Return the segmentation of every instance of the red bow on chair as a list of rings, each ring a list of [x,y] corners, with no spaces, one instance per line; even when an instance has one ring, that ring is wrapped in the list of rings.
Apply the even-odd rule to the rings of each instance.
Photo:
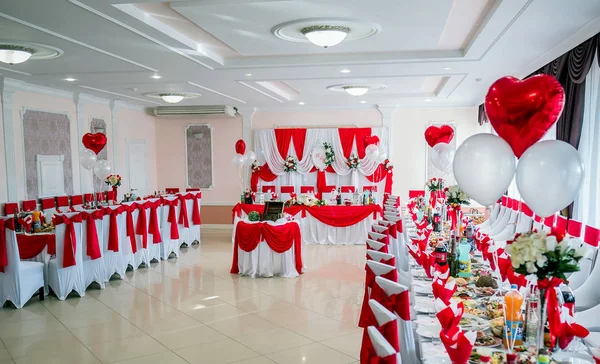
[[[102,219],[105,213],[101,210],[97,210],[91,213],[85,212],[81,213],[82,220],[86,220],[86,245],[87,255],[93,260],[100,258],[102,256],[97,232],[96,223],[96,219]]]
[[[402,320],[407,321],[411,321],[410,308],[410,294],[408,289],[402,292],[388,296],[386,292],[379,286],[376,282],[372,287],[371,294],[371,298],[378,302],[391,312],[395,312]]]
[[[183,225],[185,229],[186,228],[189,228],[189,222],[187,209],[186,198],[182,195],[178,195],[178,197],[181,203],[179,216],[178,223]]]
[[[179,200],[175,199],[176,200],[170,200],[164,199],[164,205],[169,205],[169,209],[167,221],[171,224],[170,231],[170,240],[179,240],[179,234],[177,221],[176,214],[176,207],[178,204]]]
[[[162,201],[158,200],[153,202],[147,202],[143,205],[146,209],[150,209],[149,217],[148,232],[152,234],[153,238],[153,244],[157,244],[162,242],[162,239],[160,231],[160,225],[158,221],[157,208],[161,206],[161,202]]]
[[[144,205],[138,204],[137,207],[139,211],[135,232],[138,235],[142,235],[142,247],[147,250],[148,240],[148,227],[146,214]]]
[[[113,209],[109,207],[104,208],[104,214],[109,216],[109,227],[108,246],[108,250],[115,252],[119,252],[119,230],[117,219],[118,215],[125,211],[125,206],[123,205],[117,208]]]
[[[134,255],[137,251],[137,245],[136,241],[135,234],[136,233],[133,221],[133,212],[138,208],[134,205],[128,205],[130,206],[125,205],[127,214],[126,217],[126,234],[130,241],[132,252]]]
[[[199,194],[194,194],[190,195],[193,201],[192,210],[192,223],[195,225],[201,225],[201,221],[199,205],[199,201],[198,201],[201,197],[201,193],[197,193]]]
[[[77,214],[69,218],[64,215],[54,215],[53,218],[54,225],[56,226],[64,223],[66,226],[64,241],[63,260],[63,268],[65,268],[76,265],[76,243],[77,243],[75,230],[74,223],[82,223],[82,218],[81,214]]]

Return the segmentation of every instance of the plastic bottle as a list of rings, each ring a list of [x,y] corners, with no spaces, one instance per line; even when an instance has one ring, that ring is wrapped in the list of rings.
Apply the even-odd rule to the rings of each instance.
[[[523,303],[524,299],[523,295],[518,291],[518,285],[511,285],[511,289],[504,295],[505,307],[506,332],[504,342],[505,348],[521,346],[522,342],[523,317],[521,311],[521,307]]]
[[[471,278],[471,258],[470,256],[471,246],[465,238],[462,238],[458,248],[459,252],[458,263],[458,276],[460,277]]]

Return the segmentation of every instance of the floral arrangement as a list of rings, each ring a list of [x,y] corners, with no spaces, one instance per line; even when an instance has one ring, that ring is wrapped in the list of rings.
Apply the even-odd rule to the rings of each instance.
[[[390,161],[389,159],[385,159],[383,163],[385,169],[388,173],[393,170],[393,165]]]
[[[253,173],[258,172],[260,170],[260,166],[257,160],[254,160],[251,166],[252,172]]]
[[[326,201],[317,199],[304,194],[297,199],[297,204],[308,206],[322,206],[326,205]]]
[[[259,213],[255,211],[250,211],[248,215],[248,220],[251,221],[259,221],[260,219],[260,215]]]
[[[446,195],[446,204],[455,207],[459,205],[470,205],[469,196],[463,191],[462,191],[458,185],[454,185],[449,187],[443,188]]]
[[[539,232],[532,232],[519,235],[515,240],[507,244],[505,250],[511,257],[512,265],[516,272],[525,275],[535,274],[539,281],[549,278],[556,277],[566,282],[566,274],[579,271],[579,262],[585,255],[587,250],[583,242],[579,239],[570,237],[562,236],[553,232],[547,234],[544,230]]]
[[[121,184],[121,177],[120,175],[116,175],[110,174],[112,175],[107,176],[105,182],[108,185],[112,187],[119,187]]]
[[[442,178],[436,178],[434,177],[427,181],[425,185],[428,190],[428,191],[433,192],[437,191],[444,190],[444,182]]]
[[[325,151],[325,164],[327,167],[331,165],[334,162],[335,156],[333,149],[330,143],[326,142],[323,143],[323,144]]]
[[[416,196],[418,197],[411,198],[408,203],[407,206],[411,206],[414,210],[415,208],[419,210],[424,211],[426,207],[425,198],[422,196]]]
[[[353,154],[351,154],[351,155],[347,160],[347,166],[351,169],[357,169],[360,163],[360,162],[357,156]]]
[[[299,204],[298,203],[298,201],[296,193],[290,193],[290,199],[285,202],[284,205],[284,206],[289,207],[293,205]]]
[[[297,162],[296,158],[290,155],[289,154],[285,161],[284,166],[284,171],[287,172],[293,172],[297,171]]]

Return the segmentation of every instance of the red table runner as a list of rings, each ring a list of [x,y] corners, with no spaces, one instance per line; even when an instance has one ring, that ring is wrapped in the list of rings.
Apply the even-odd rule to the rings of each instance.
[[[17,234],[17,242],[21,259],[30,259],[34,258],[41,253],[46,246],[48,247],[47,253],[51,255],[56,255],[56,234],[36,234],[32,235],[26,234]]]
[[[375,219],[378,214],[382,215],[382,210],[381,206],[374,204],[375,205],[327,206],[314,206],[294,205],[284,208],[284,212],[295,216],[302,211],[302,217],[306,217],[306,212],[321,222],[330,226],[339,227],[346,227],[354,225],[365,219],[372,213]],[[261,213],[264,211],[264,205],[260,204],[238,204],[232,209],[232,218],[241,217],[242,210],[246,215],[253,211]]]
[[[236,227],[234,243],[234,251],[231,272],[233,274],[239,273],[238,260],[238,248],[250,252],[257,248],[260,241],[265,241],[272,250],[280,254],[285,252],[294,247],[295,263],[297,272],[302,275],[302,255],[301,251],[302,241],[301,233],[299,224],[295,222],[291,222],[279,225],[273,225],[266,222],[247,223],[243,221],[239,221]]]

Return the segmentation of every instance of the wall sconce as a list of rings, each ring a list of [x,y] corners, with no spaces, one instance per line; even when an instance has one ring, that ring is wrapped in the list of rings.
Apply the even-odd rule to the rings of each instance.
[[[194,133],[193,135],[194,139],[199,140],[203,138],[204,134],[205,133]]]

